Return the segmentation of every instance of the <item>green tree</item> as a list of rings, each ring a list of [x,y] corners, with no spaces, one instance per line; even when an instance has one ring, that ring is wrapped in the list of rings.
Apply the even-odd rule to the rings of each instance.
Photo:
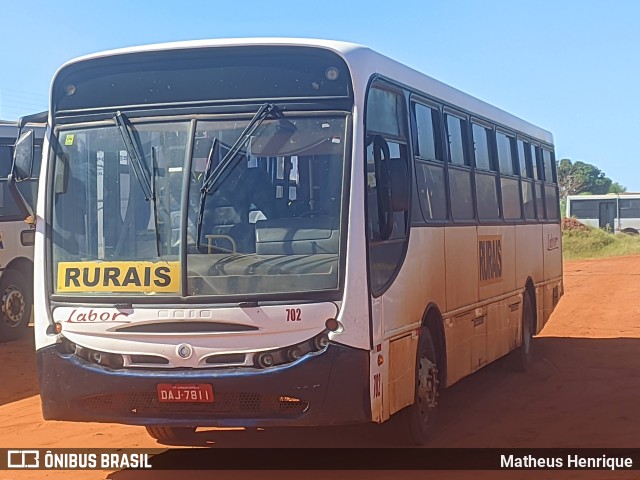
[[[580,165],[582,162],[571,163],[571,160],[564,158],[557,163],[557,175],[560,198],[564,199],[569,195],[574,195],[584,191],[589,182],[588,174],[584,168]]]
[[[558,182],[561,199],[565,199],[567,195],[586,194],[596,194],[619,193],[626,191],[626,188],[621,185],[617,182],[613,182],[605,173],[595,166],[584,162],[579,161],[573,162],[569,159],[562,159],[557,164]]]
[[[613,182],[610,187],[608,193],[614,193],[616,194],[625,193],[627,189],[623,186],[621,185],[617,182]]]

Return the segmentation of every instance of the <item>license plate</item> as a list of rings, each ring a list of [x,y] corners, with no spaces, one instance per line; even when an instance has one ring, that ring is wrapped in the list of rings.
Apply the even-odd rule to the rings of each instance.
[[[157,384],[157,394],[159,402],[199,403],[208,403],[213,402],[213,390],[211,384]]]

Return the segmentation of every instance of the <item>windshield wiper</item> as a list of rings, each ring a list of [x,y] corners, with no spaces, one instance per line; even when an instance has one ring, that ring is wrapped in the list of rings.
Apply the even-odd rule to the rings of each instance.
[[[152,188],[152,199],[153,201],[152,206],[154,210],[154,225],[156,233],[156,238],[157,254],[159,258],[161,255],[161,237],[159,227],[158,210],[157,193],[158,189],[157,182],[158,161],[157,158],[156,147],[152,147],[151,149],[152,167],[152,182],[151,180]]]
[[[277,119],[281,119],[288,122],[281,111],[276,105],[265,103],[258,110],[254,116],[247,125],[236,141],[212,173],[204,178],[201,191],[205,190],[207,195],[213,193],[214,187],[219,181],[223,174],[229,171],[240,150],[268,116],[272,116]],[[292,125],[293,130],[296,127]]]
[[[158,217],[156,195],[157,186],[155,184],[157,161],[155,157],[155,149],[152,147],[152,173],[150,174],[142,161],[142,154],[138,144],[134,137],[126,115],[118,110],[113,118],[119,130],[123,140],[125,148],[135,175],[142,189],[146,201],[152,201],[152,205],[156,232],[156,236],[157,256],[161,257],[161,248],[160,235],[158,229]],[[133,207],[128,204],[128,209]],[[124,235],[120,238],[124,241]],[[126,231],[126,227],[123,233]]]
[[[219,140],[215,138],[212,143],[203,175],[203,185],[201,189],[198,213],[197,218],[196,247],[199,250],[201,232],[203,221],[204,205],[207,194],[204,185],[204,183],[211,174],[211,170],[215,156],[216,158],[219,144]]]
[[[281,110],[274,104],[265,103],[258,110],[239,136],[237,140],[211,173],[211,169],[214,150],[216,144],[212,145],[209,157],[203,178],[203,182],[201,188],[199,209],[198,214],[196,248],[199,249],[206,196],[211,194],[215,191],[215,187],[221,183],[224,179],[223,175],[227,175],[237,163],[238,154],[242,148],[269,115],[276,119],[284,120],[290,124],[291,130],[295,130],[295,126],[285,118]]]
[[[153,200],[155,204],[155,195],[152,188],[150,180],[150,176],[142,161],[142,156],[138,147],[137,143],[134,139],[130,126],[128,124],[128,119],[124,113],[117,111],[113,118],[120,131],[125,147],[136,177],[138,180],[144,194],[146,201]]]

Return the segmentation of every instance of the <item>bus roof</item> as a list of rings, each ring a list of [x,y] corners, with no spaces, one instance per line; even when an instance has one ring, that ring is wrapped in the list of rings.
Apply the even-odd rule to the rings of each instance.
[[[640,198],[640,193],[636,192],[625,192],[621,193],[615,193],[596,195],[568,195],[566,200],[614,200],[618,198]]]
[[[18,126],[16,121],[0,121],[0,138],[16,138],[18,134],[19,130]],[[27,127],[34,130],[36,138],[43,138],[46,125],[44,124],[33,124],[29,123]]]
[[[549,144],[553,144],[553,137],[551,133],[487,103],[374,51],[367,47],[358,44],[339,41],[295,38],[232,38],[164,43],[124,48],[91,54],[71,60],[63,65],[56,74],[69,65],[96,58],[156,51],[203,48],[239,46],[302,46],[323,48],[334,52],[342,57],[349,67],[353,79],[355,92],[363,97],[371,75],[376,73],[394,80],[409,87],[423,92],[437,99],[462,109],[473,115],[479,116],[523,133],[533,138]]]

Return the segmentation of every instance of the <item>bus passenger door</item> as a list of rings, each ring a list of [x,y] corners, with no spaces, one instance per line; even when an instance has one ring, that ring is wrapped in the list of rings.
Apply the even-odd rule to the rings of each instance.
[[[371,359],[370,386],[373,421],[383,421],[392,413],[408,403],[397,404],[398,395],[391,390],[396,389],[407,391],[404,396],[412,402],[415,388],[413,368],[405,369],[415,364],[415,346],[418,336],[403,338],[391,343],[387,340],[389,319],[405,318],[399,289],[388,292],[402,265],[405,256],[409,227],[409,191],[408,146],[405,116],[405,99],[403,93],[394,89],[374,83],[368,94],[366,121],[366,183],[368,267],[373,348]],[[392,383],[399,378],[403,378],[400,383]]]
[[[603,201],[599,203],[599,227],[602,229],[606,229],[613,232],[615,226],[616,210],[616,201]]]

